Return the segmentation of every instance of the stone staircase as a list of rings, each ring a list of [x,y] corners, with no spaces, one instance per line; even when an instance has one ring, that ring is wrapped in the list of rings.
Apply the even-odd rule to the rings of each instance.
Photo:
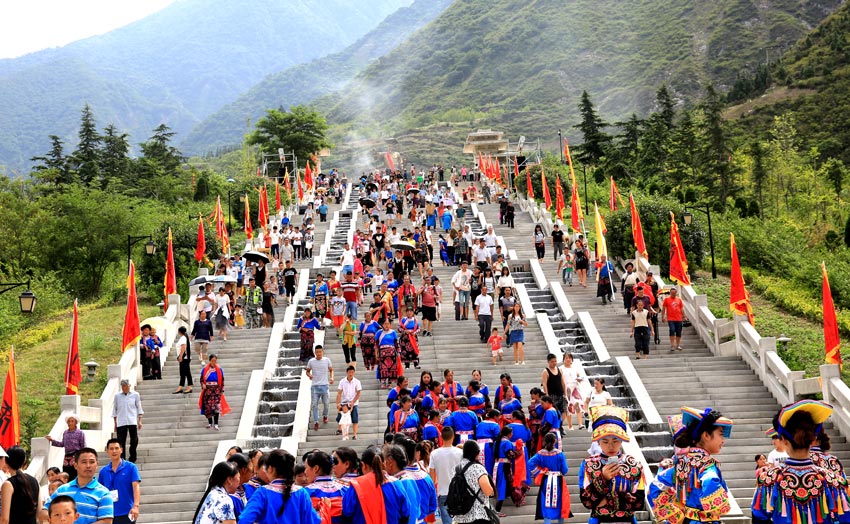
[[[758,453],[767,454],[772,448],[771,440],[764,436],[764,431],[770,427],[772,418],[780,406],[760,380],[739,357],[714,357],[692,328],[685,328],[682,339],[683,352],[670,353],[666,326],[659,325],[660,344],[651,343],[649,359],[634,360],[634,341],[629,337],[630,325],[619,291],[614,297],[614,303],[603,306],[596,294],[596,281],[588,275],[587,288],[580,287],[574,274],[572,286],[562,286],[574,311],[588,311],[612,357],[629,356],[662,418],[679,412],[681,406],[703,407],[712,406],[736,422],[731,437],[719,456],[724,478],[745,515],[750,515],[749,509],[754,490],[754,456]],[[514,230],[496,225],[497,234],[504,236],[509,249],[515,249],[520,259],[536,258],[533,244],[527,241],[535,226],[527,212],[517,213]],[[654,463],[669,455],[669,434],[665,428],[646,428],[651,432],[643,438],[642,447],[648,462]],[[832,438],[832,452],[843,461],[850,460],[850,445],[828,422],[826,428]],[[542,268],[550,284],[560,281],[550,242]],[[478,208],[485,213],[488,221],[498,223],[498,205],[483,205]]]
[[[179,376],[175,353],[163,365],[163,381],[143,381],[138,387],[145,412],[138,451],[138,465],[143,480],[139,523],[189,523],[205,489],[219,440],[235,438],[250,377],[252,371],[264,367],[271,330],[267,328],[231,330],[226,343],[216,338],[210,346],[209,353],[215,353],[225,376],[225,394],[232,411],[220,420],[220,431],[206,430],[207,421],[198,410],[200,363],[195,355],[192,365],[195,391],[188,395],[173,395]],[[317,247],[322,242],[328,223],[316,222],[315,234]],[[281,300],[275,310],[276,321],[282,321],[285,309],[285,300]],[[308,273],[310,260],[301,260],[294,265],[300,272]],[[330,205],[330,212],[338,210],[340,205]]]

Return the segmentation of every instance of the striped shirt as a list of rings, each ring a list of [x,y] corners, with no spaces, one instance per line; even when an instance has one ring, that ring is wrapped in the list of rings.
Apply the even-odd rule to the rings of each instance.
[[[340,284],[343,291],[343,295],[344,299],[348,302],[356,302],[357,300],[358,293],[360,289],[360,283],[359,278],[356,282],[355,280],[349,281],[344,281]]]
[[[45,502],[44,509],[49,510],[50,502],[56,497],[62,495],[70,496],[75,500],[80,517],[76,520],[74,524],[91,524],[99,520],[113,517],[113,500],[108,489],[93,478],[88,484],[82,487],[78,486],[78,479],[73,480],[67,484],[60,486]]]

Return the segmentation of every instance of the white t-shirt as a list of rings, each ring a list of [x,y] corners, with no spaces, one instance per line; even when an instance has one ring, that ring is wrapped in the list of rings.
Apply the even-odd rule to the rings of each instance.
[[[436,471],[438,489],[437,490],[437,496],[444,496],[448,495],[449,486],[454,474],[455,467],[459,464],[462,459],[463,453],[459,448],[453,447],[440,447],[431,453],[429,461],[429,469]]]
[[[767,460],[768,463],[776,466],[780,466],[784,465],[789,455],[785,452],[781,452],[775,449],[769,453]]]
[[[354,266],[354,259],[356,255],[355,251],[351,249],[343,251],[341,256],[342,262],[341,266]]]
[[[488,294],[480,294],[476,299],[474,305],[477,306],[479,315],[492,315],[492,309],[493,301],[492,297]]]
[[[473,258],[475,263],[482,262],[488,262],[489,256],[489,250],[485,247],[483,248],[479,246],[473,250]]]
[[[484,237],[486,246],[495,250],[495,248],[498,242],[497,241],[497,237],[494,232],[493,234],[485,234]]]
[[[338,383],[338,390],[342,391],[341,398],[340,397],[341,403],[348,403],[354,406],[359,405],[359,400],[352,404],[352,402],[356,396],[357,392],[362,390],[361,382],[357,378],[353,378],[350,382],[347,377]]]
[[[278,244],[280,239],[280,235],[275,232],[271,232],[270,235],[271,244],[274,245]]]
[[[594,389],[590,395],[590,401],[587,407],[592,407],[597,406],[606,405],[612,398],[609,392],[603,390],[600,394]]]
[[[451,282],[455,286],[460,290],[465,291],[470,291],[470,282],[472,275],[472,271],[468,270],[465,272],[462,270],[458,270],[453,277]]]

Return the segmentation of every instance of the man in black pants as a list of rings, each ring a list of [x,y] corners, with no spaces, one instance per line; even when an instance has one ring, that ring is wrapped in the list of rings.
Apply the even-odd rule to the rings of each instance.
[[[554,256],[554,260],[557,262],[564,251],[564,233],[560,229],[558,224],[555,224],[551,235],[552,237]]]
[[[142,426],[142,417],[144,413],[138,392],[130,391],[130,380],[124,379],[120,381],[121,392],[115,396],[112,412],[115,430],[122,449],[121,457],[125,459],[126,441],[128,434],[130,438],[129,461],[135,463],[137,457],[136,453],[139,440],[138,433]]]

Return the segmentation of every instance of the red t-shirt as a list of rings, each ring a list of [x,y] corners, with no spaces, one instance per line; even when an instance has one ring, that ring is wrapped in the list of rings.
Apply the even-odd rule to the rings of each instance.
[[[679,298],[667,297],[663,303],[663,308],[666,313],[667,321],[683,321],[683,301]]]

